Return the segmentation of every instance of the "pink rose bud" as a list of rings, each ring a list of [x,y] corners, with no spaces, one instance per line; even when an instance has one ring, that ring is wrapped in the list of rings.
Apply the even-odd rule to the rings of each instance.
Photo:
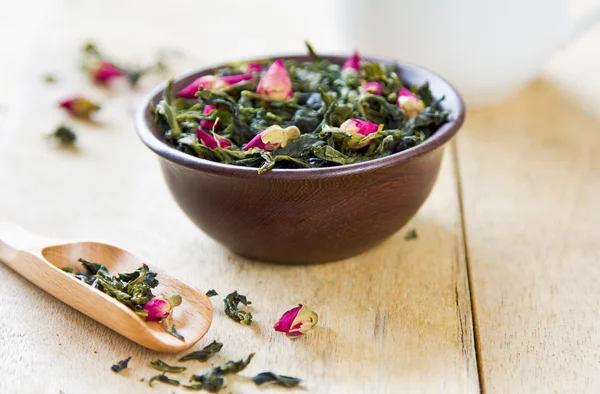
[[[300,304],[298,306],[284,313],[277,323],[274,326],[274,330],[278,332],[283,332],[290,337],[295,337],[303,335],[312,329],[318,322],[318,315],[307,307]]]
[[[268,151],[272,151],[276,149],[277,148],[277,144],[272,144],[263,142],[261,136],[262,138],[262,132],[258,134],[247,143],[241,150],[246,151],[253,148],[257,148]]]
[[[217,77],[213,75],[207,75],[199,78],[195,80],[190,84],[184,88],[180,90],[177,94],[179,97],[188,98],[192,99],[196,97],[195,95],[198,91],[198,90],[201,85],[203,89],[208,90],[212,89],[214,84],[217,80]]]
[[[270,67],[260,81],[257,89],[257,93],[275,100],[288,100],[292,95],[292,83],[288,73],[282,61],[278,58]]]
[[[346,60],[342,67],[342,70],[351,69],[355,70],[356,72],[360,72],[361,70],[361,59],[358,53],[359,52],[354,52],[353,55]]]
[[[351,134],[358,134],[364,136],[368,135],[377,131],[378,131],[378,125],[369,121],[366,121],[354,118],[352,118],[345,121],[339,128]]]
[[[196,131],[196,135],[199,141],[203,143],[208,147],[212,149],[221,148],[226,148],[232,145],[231,143],[225,139],[204,131],[200,127]]]
[[[219,77],[213,86],[214,90],[219,90],[227,87],[231,85],[236,84],[243,81],[250,80],[253,78],[253,74],[239,74],[241,75],[236,75]]]
[[[362,85],[361,90],[376,95],[382,95],[383,91],[381,82],[371,81],[373,82],[367,82]]]
[[[354,118],[352,118],[345,121],[340,127],[340,129],[352,135],[348,145],[354,150],[356,150],[366,146],[372,143],[369,141],[365,144],[358,144],[363,137],[376,132],[379,130],[379,126],[369,121],[366,121]]]
[[[278,125],[272,125],[267,128],[257,135],[243,147],[244,152],[252,148],[257,148],[269,151],[272,151],[279,147],[285,147],[289,141],[292,141],[300,137],[301,133],[299,129],[295,126],[291,126],[284,128]]]
[[[119,68],[111,63],[103,61],[100,61],[96,66],[92,67],[88,70],[92,76],[97,82],[102,83],[106,83],[115,78],[124,75],[123,71]]]
[[[148,315],[145,318],[146,321],[159,321],[164,319],[168,317],[172,308],[169,302],[164,299],[159,297],[155,297],[146,303],[141,309],[148,311]]]
[[[248,73],[254,75],[259,75],[262,73],[263,69],[263,68],[262,64],[253,62],[246,64],[246,73]]]
[[[101,108],[99,105],[84,97],[75,97],[60,101],[59,106],[65,109],[72,115],[76,117],[84,118],[89,117],[90,113],[98,110]]]
[[[217,124],[216,128],[215,126],[215,121],[209,120],[201,120],[200,122],[200,126],[205,129],[210,130],[212,130],[214,126],[215,128],[216,129],[221,129],[220,124]],[[209,115],[214,111],[216,110],[215,106],[210,105],[206,105],[203,110],[203,115]]]
[[[413,118],[425,108],[423,101],[419,99],[413,92],[406,88],[402,88],[398,94],[397,104],[398,108],[404,112],[409,118]]]

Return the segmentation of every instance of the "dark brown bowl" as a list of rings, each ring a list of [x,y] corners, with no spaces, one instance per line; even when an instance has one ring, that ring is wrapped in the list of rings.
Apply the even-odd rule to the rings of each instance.
[[[378,244],[396,232],[414,215],[430,193],[438,174],[445,144],[453,137],[462,125],[465,115],[463,102],[453,87],[439,76],[418,66],[399,63],[398,68],[400,79],[409,85],[429,82],[435,97],[446,96],[443,105],[452,112],[452,120],[444,125],[422,144],[391,156],[360,163],[326,168],[304,169],[275,169],[259,175],[256,169],[223,164],[198,158],[177,150],[164,142],[150,111],[150,104],[160,102],[166,83],[156,87],[143,102],[137,112],[135,122],[137,131],[142,141],[158,155],[164,176],[173,196],[181,208],[198,227],[211,237],[238,254],[258,260],[282,263],[314,263],[338,260],[357,255]],[[174,84],[175,92],[200,76],[212,73],[212,68],[189,73],[177,78]],[[338,56],[324,56],[331,61],[341,64],[346,58]],[[283,56],[282,59],[311,60],[306,56]]]

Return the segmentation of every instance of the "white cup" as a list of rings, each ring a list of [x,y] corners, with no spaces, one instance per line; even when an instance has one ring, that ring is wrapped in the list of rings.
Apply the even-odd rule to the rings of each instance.
[[[440,74],[457,88],[469,106],[480,106],[502,101],[533,78],[555,50],[582,32],[600,17],[600,6],[577,22],[569,21],[566,11],[565,0],[344,0],[337,0],[336,13],[342,41],[347,49],[354,48],[365,54],[418,64]]]

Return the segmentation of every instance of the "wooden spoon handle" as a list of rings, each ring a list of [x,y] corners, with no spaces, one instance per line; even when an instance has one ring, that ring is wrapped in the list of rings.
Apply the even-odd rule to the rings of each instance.
[[[15,267],[15,261],[19,251],[38,251],[52,242],[49,239],[30,232],[14,224],[7,221],[0,220],[0,260],[15,270],[19,271],[18,267]]]

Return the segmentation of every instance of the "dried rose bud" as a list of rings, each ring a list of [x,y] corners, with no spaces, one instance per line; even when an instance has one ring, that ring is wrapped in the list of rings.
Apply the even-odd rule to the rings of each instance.
[[[219,90],[227,87],[231,85],[236,84],[243,81],[250,80],[253,78],[253,74],[239,74],[241,75],[236,75],[219,77],[215,83],[213,87],[214,90]]]
[[[274,326],[275,331],[280,332],[284,332],[287,336],[294,337],[303,335],[312,329],[318,322],[318,315],[307,307],[300,304],[298,306],[284,313],[277,323]]]
[[[190,84],[181,90],[176,94],[180,97],[193,99],[198,91],[198,90],[201,85],[203,89],[207,90],[211,90],[218,78],[213,75],[207,75],[199,78],[195,80]]]
[[[246,65],[246,73],[248,73],[254,75],[259,75],[262,73],[263,69],[263,65],[259,63],[251,62]]]
[[[215,126],[215,121],[211,120],[201,120],[200,122],[200,126],[204,129],[208,130],[212,130],[213,128],[218,129],[222,128],[221,127],[220,123]],[[212,105],[206,105],[203,110],[203,115],[209,115],[214,111],[216,110],[216,107]]]
[[[118,77],[123,76],[125,73],[118,67],[111,63],[104,61],[99,61],[99,62],[87,68],[88,71],[95,81],[99,83],[107,83],[111,80]]]
[[[343,70],[351,69],[357,72],[361,72],[361,59],[358,53],[359,52],[354,52],[353,55],[348,58],[344,63],[342,67],[342,71]]]
[[[267,128],[257,135],[242,148],[246,151],[252,148],[257,148],[269,151],[272,151],[279,147],[285,147],[289,141],[299,138],[301,134],[299,129],[295,126],[290,126],[286,128],[276,125],[274,125]]]
[[[79,96],[63,100],[59,102],[59,106],[65,109],[72,115],[76,117],[85,118],[89,117],[91,113],[100,109],[101,108],[99,105],[84,97]]]
[[[196,131],[196,135],[199,141],[203,142],[206,146],[212,149],[221,148],[228,148],[232,144],[227,140],[206,132],[199,128]]]
[[[275,100],[286,100],[290,98],[292,94],[292,83],[288,73],[282,61],[278,58],[270,67],[260,81],[257,89],[257,93]]]
[[[364,83],[361,87],[361,91],[366,92],[368,92],[375,95],[382,95],[383,91],[382,85],[380,82],[372,81],[373,82],[368,82]]]
[[[423,101],[418,98],[415,94],[406,88],[402,88],[398,94],[397,104],[398,108],[402,110],[409,118],[413,118],[425,108]]]
[[[145,318],[146,321],[159,321],[164,319],[168,317],[172,308],[169,302],[163,298],[159,297],[155,297],[146,303],[141,309],[149,312]]]
[[[352,136],[349,142],[349,146],[355,149],[359,149],[370,144],[370,141],[365,144],[359,145],[360,140],[364,137],[370,134],[377,132],[379,129],[378,125],[369,121],[366,121],[354,118],[352,118],[345,121],[340,127],[340,129],[352,135]]]

